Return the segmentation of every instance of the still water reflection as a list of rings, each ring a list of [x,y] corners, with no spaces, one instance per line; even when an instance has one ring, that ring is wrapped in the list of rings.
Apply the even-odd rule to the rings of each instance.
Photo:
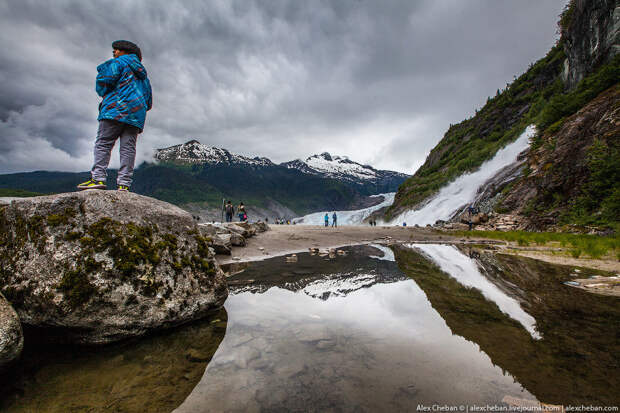
[[[81,412],[170,412],[184,400],[201,378],[205,368],[225,335],[227,314],[224,309],[199,322],[155,336],[101,348],[50,347],[45,345],[32,346],[33,340],[26,340],[27,347],[18,366],[0,376],[0,412],[56,413]]]
[[[498,403],[507,395],[520,398],[536,399],[509,374],[494,364],[476,343],[453,334],[439,313],[434,310],[425,293],[416,283],[399,269],[395,261],[381,259],[390,257],[391,250],[383,252],[368,247],[351,249],[348,256],[326,261],[322,257],[303,255],[297,265],[287,265],[282,258],[257,264],[235,279],[226,307],[230,316],[227,334],[201,381],[177,412],[230,411],[413,411],[418,403]],[[306,267],[315,269],[311,274],[303,274]]]
[[[18,370],[5,378],[2,412],[80,412],[171,412],[332,411],[336,412],[415,411],[418,404],[499,404],[507,397],[558,404],[617,405],[620,380],[620,299],[593,295],[564,285],[571,269],[489,252],[437,245],[373,246],[347,247],[347,255],[323,256],[300,253],[297,263],[287,263],[283,256],[252,264],[242,273],[229,279],[230,294],[223,311],[206,321],[133,343],[76,353],[61,349],[29,349]]]

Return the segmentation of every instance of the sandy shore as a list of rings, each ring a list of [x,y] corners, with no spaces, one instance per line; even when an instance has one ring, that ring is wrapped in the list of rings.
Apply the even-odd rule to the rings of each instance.
[[[514,250],[504,241],[473,239],[467,239],[453,236],[447,233],[425,228],[382,226],[373,227],[367,226],[342,226],[337,228],[318,226],[288,225],[270,225],[270,230],[248,239],[246,247],[233,247],[232,256],[218,255],[217,258],[221,265],[237,262],[249,262],[292,253],[305,252],[310,248],[314,247],[322,249],[369,243],[416,242],[459,243],[484,243],[493,244],[505,253],[526,256],[552,263],[603,270],[613,272],[620,273],[620,263],[616,260],[605,260],[579,259],[547,253],[539,247],[536,251]]]
[[[299,252],[307,252],[309,248],[315,247],[323,249],[377,242],[430,241],[456,240],[457,238],[450,237],[425,228],[396,227],[342,226],[337,228],[318,226],[292,225],[270,225],[270,231],[258,234],[254,237],[248,239],[246,247],[233,247],[232,256],[218,256],[218,261],[222,264],[233,262],[243,262],[260,260],[276,256]]]

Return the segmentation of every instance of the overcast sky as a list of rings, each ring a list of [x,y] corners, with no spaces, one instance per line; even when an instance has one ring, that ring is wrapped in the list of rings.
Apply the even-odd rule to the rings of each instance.
[[[168,0],[68,1],[0,0],[0,173],[40,170],[87,171],[91,166],[99,99],[93,88],[97,65],[112,57],[111,41],[124,38],[139,44],[153,89],[154,104],[138,142],[138,163],[151,158],[154,150],[192,140],[248,156],[265,156],[278,163],[326,151],[381,168],[413,173],[450,125],[470,116],[492,95],[544,55],[556,41],[556,21],[567,0],[222,0],[172,1]],[[118,151],[115,147],[111,166],[118,166]]]

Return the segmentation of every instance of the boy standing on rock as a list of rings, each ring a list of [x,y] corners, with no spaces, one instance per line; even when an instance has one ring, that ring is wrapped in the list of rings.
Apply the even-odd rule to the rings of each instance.
[[[99,125],[94,150],[94,164],[91,171],[91,179],[77,186],[79,190],[92,189],[106,189],[107,168],[110,160],[111,152],[117,139],[120,138],[120,166],[117,179],[118,191],[128,191],[131,185],[135,160],[137,135],[143,131],[147,111],[152,108],[152,92],[145,67],[141,64],[141,49],[135,44],[125,40],[119,40],[112,43],[113,53],[114,58],[103,63],[97,67],[98,74],[96,78],[96,91],[103,99],[99,106]]]

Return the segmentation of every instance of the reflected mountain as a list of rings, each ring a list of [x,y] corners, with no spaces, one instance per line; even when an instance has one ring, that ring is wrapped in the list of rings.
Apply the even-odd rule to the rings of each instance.
[[[104,347],[89,348],[77,347],[72,349],[65,346],[50,348],[32,345],[33,340],[26,340],[27,346],[18,367],[1,377],[2,391],[0,402],[0,411],[5,412],[128,412],[168,412],[180,405],[200,380],[208,364],[224,337],[227,324],[227,312],[223,308],[204,320],[157,335]]]
[[[518,301],[525,311],[536,320],[536,329],[543,338],[535,340],[521,323],[502,311],[496,303],[490,300],[477,288],[465,285],[446,273],[420,250],[397,245],[394,249],[398,267],[421,287],[434,309],[439,313],[453,333],[479,345],[495,364],[510,374],[541,401],[557,404],[572,404],[591,403],[597,405],[614,405],[618,403],[617,389],[620,384],[620,301],[617,297],[599,296],[566,286],[562,283],[569,279],[570,267],[557,266],[526,258],[475,251],[470,252],[487,278]]]
[[[383,246],[362,245],[358,246],[341,248],[347,255],[321,256],[317,254],[303,253],[297,254],[297,262],[287,262],[285,257],[277,257],[262,261],[250,263],[248,271],[233,276],[228,279],[230,294],[237,294],[245,292],[262,293],[276,286],[280,288],[295,292],[301,291],[306,295],[323,300],[335,297],[343,297],[352,292],[378,284],[391,283],[408,279],[398,268],[393,259],[392,251],[388,248]]]

